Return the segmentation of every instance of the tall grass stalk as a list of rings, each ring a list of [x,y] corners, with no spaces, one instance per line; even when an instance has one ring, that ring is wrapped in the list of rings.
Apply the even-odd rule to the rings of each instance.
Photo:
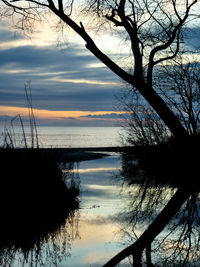
[[[20,124],[22,130],[22,134],[24,146],[26,148],[28,148],[28,144],[27,141],[24,127],[22,119],[20,114],[18,114],[18,115],[14,117],[11,121],[11,128],[13,133],[12,135],[15,142],[15,148],[16,146],[16,139],[14,130],[14,126],[13,122],[18,118],[19,118]]]
[[[39,148],[39,143],[37,130],[35,117],[34,115],[32,101],[31,83],[31,81],[27,81],[27,82],[24,86],[26,97],[28,111],[29,115],[29,119],[31,134],[31,147],[34,148],[36,142],[36,148]]]
[[[18,119],[20,128],[22,131],[22,138],[20,142],[19,146],[23,148],[28,148],[29,146],[28,141],[25,130],[24,124],[22,118],[20,114],[19,114],[12,118],[10,122],[10,126],[4,126],[4,131],[2,134],[3,139],[3,143],[1,146],[4,148],[17,148],[18,145],[16,136],[15,127],[14,123],[15,123]],[[36,121],[33,109],[32,99],[31,84],[29,80],[24,86],[28,112],[28,116],[30,129],[30,148],[39,148],[39,141],[36,123]]]

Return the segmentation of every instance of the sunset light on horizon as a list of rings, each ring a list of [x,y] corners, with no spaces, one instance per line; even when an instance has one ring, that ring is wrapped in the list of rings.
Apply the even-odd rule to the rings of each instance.
[[[59,110],[54,111],[54,110],[34,109],[33,108],[34,115],[39,118],[69,118],[67,117],[74,118],[78,118],[88,116],[108,115],[113,114],[123,114],[126,112],[110,111],[87,111],[73,110],[69,111]],[[0,116],[6,115],[9,116],[18,116],[16,115],[24,116],[28,116],[28,111],[27,107],[22,108],[24,107],[4,106],[0,106]]]

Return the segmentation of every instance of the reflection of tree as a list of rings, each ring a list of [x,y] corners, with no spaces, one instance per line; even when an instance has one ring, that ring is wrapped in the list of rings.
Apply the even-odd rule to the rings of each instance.
[[[126,213],[127,222],[123,232],[128,239],[128,244],[133,243],[129,248],[133,251],[129,254],[134,256],[134,266],[140,266],[140,256],[134,255],[134,250],[140,249],[140,246],[144,246],[145,249],[141,256],[143,256],[143,261],[147,263],[147,266],[152,266],[152,262],[161,266],[185,266],[199,263],[200,233],[199,199],[198,195],[199,189],[198,181],[191,180],[190,185],[184,186],[184,179],[192,178],[187,171],[184,177],[184,171],[189,167],[183,167],[186,162],[182,162],[183,166],[180,175],[180,179],[176,179],[177,172],[164,163],[169,155],[172,157],[171,161],[175,160],[177,155],[173,156],[173,152],[167,155],[168,146],[164,151],[165,155],[159,152],[157,156],[163,156],[162,160],[156,159],[158,163],[153,163],[154,159],[152,160],[149,156],[152,152],[145,151],[146,158],[151,162],[148,164],[161,164],[159,171],[149,167],[144,168],[142,157],[141,149],[138,162],[133,156],[124,155],[123,160],[122,176],[124,177],[124,189],[128,183],[127,189],[130,195],[130,199],[129,212]],[[159,235],[155,239],[151,239],[151,231],[145,231],[145,228],[150,229],[155,233],[157,231]],[[182,202],[185,197],[185,202],[179,210],[180,203]],[[160,229],[165,227],[166,220],[168,220],[165,230],[161,232]],[[184,147],[185,153],[188,153],[187,145]],[[169,172],[174,179],[168,179]],[[177,171],[180,170],[178,159],[177,162],[178,166]],[[166,167],[169,167],[169,171],[165,173]],[[169,221],[170,213],[173,220]],[[188,163],[192,164],[193,156],[191,154],[192,160]],[[192,174],[196,170],[190,170]],[[144,231],[142,235],[138,234],[142,231]],[[184,156],[180,156],[182,161]],[[161,228],[155,229],[156,226]],[[175,211],[177,212],[173,218]],[[138,233],[138,228],[141,231]],[[156,153],[154,150],[154,157]],[[179,189],[177,192],[177,185]],[[187,191],[187,198],[185,193]],[[194,165],[188,165],[191,167]],[[167,213],[163,212],[167,210]]]
[[[0,184],[1,193],[0,196],[1,219],[0,232],[0,266],[12,266],[16,260],[22,266],[27,264],[30,266],[50,266],[55,265],[65,257],[69,256],[70,252],[71,241],[79,236],[78,231],[79,211],[78,213],[79,203],[77,197],[79,193],[79,178],[73,174],[73,164],[69,163],[57,165],[54,158],[43,154],[36,150],[1,150],[2,160],[2,173],[5,174],[1,177]],[[64,173],[61,171],[65,169]]]

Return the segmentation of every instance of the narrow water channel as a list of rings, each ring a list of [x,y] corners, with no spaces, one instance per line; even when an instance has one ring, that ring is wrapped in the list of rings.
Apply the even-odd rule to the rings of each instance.
[[[103,158],[96,160],[83,161],[74,166],[75,178],[80,181],[79,209],[74,212],[66,219],[66,223],[57,228],[55,233],[47,235],[42,243],[31,247],[25,250],[23,248],[13,249],[12,247],[2,248],[0,260],[1,258],[0,266],[22,267],[39,266],[78,267],[101,266],[119,251],[123,248],[120,239],[119,231],[120,227],[117,219],[118,215],[122,210],[124,205],[124,196],[120,194],[121,188],[116,176],[120,168],[121,163],[119,155],[114,154],[109,157]],[[15,218],[13,218],[13,225],[15,222]]]

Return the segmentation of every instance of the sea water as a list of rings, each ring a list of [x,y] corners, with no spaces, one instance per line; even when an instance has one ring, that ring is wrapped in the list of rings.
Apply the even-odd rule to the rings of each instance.
[[[119,127],[57,127],[37,126],[37,131],[39,146],[42,147],[49,147],[47,148],[54,147],[62,148],[77,147],[110,147],[121,146],[121,139],[120,137],[122,129]],[[13,137],[17,147],[23,146],[24,142],[22,128],[20,127],[16,127],[13,129],[7,129]],[[32,135],[29,127],[24,127],[26,139],[28,144],[31,145]],[[1,136],[0,137],[0,143],[1,145],[6,141],[4,140],[5,134],[5,130],[2,126],[0,129]],[[37,135],[34,131],[34,137]]]
[[[42,146],[47,147],[99,147],[116,146],[120,146],[120,134],[119,136],[120,128],[118,127],[39,127],[38,130],[39,138]]]

